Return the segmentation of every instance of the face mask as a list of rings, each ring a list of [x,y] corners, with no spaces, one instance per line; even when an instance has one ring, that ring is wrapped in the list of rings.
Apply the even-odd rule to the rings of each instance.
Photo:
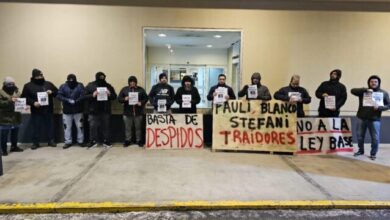
[[[106,84],[106,83],[105,79],[100,79],[96,80],[97,85],[100,86],[105,86]]]
[[[3,89],[7,94],[12,95],[14,94],[17,89],[18,88],[14,85],[5,85],[4,84]]]
[[[72,89],[74,89],[78,84],[78,82],[76,81],[71,80],[73,81],[67,81],[68,86]]]
[[[34,77],[33,82],[38,85],[43,85],[45,81],[45,79],[43,78],[35,79]]]

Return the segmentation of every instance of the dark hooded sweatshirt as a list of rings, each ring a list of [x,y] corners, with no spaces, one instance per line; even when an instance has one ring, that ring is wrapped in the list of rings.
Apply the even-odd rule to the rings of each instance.
[[[85,95],[84,99],[87,101],[88,111],[89,114],[111,113],[111,101],[116,99],[117,95],[113,87],[108,83],[104,80],[100,80],[99,77],[101,74],[97,73],[96,76],[96,80],[88,84],[85,89]],[[97,87],[105,87],[110,91],[111,95],[109,96],[107,101],[97,101],[97,97],[93,97],[93,93],[97,90]]]
[[[274,99],[279,100],[286,101],[290,101],[289,92],[298,92],[301,94],[302,102],[297,102],[297,116],[300,117],[304,117],[305,115],[303,108],[303,104],[308,104],[311,102],[311,98],[305,88],[301,87],[293,87],[289,85],[289,86],[284,87],[277,91],[274,95]]]
[[[144,114],[145,103],[146,104],[148,100],[148,96],[143,88],[136,85],[135,87],[126,86],[122,88],[118,96],[118,101],[123,104],[123,114],[129,116],[139,116]],[[129,105],[125,98],[128,96],[129,92],[137,92],[138,94],[138,101],[141,102],[141,106],[135,105]],[[137,84],[137,80],[133,78],[131,79]],[[130,84],[130,79],[129,82]]]
[[[176,93],[174,98],[175,100],[179,105],[179,113],[188,113],[188,114],[192,113],[196,113],[197,110],[196,105],[201,102],[200,101],[201,99],[198,91],[196,87],[194,87],[194,83],[193,79],[189,76],[184,76],[182,82],[182,87],[179,88]],[[182,99],[182,95],[191,95],[191,108],[182,108],[182,103],[183,103]],[[190,81],[191,82],[191,86],[190,90],[186,90],[185,87],[185,83],[186,81]]]
[[[372,79],[378,79],[379,84],[377,88],[370,88],[375,92],[379,92],[383,93],[383,100],[384,106],[379,106],[377,110],[376,111],[373,107],[367,106],[363,106],[363,97],[364,93],[369,89],[365,88],[357,88],[351,89],[351,93],[359,98],[359,106],[357,114],[357,117],[360,119],[365,120],[380,121],[382,112],[387,110],[390,109],[390,102],[388,93],[384,90],[380,89],[381,79],[377,76],[370,76],[367,82],[369,87],[369,81]]]
[[[253,85],[254,85],[253,80],[254,78],[258,78],[259,79],[259,83],[255,84],[257,85],[258,95],[256,99],[250,98],[248,98],[248,85],[244,86],[242,90],[238,92],[238,97],[241,97],[246,96],[246,99],[249,100],[267,100],[267,101],[272,99],[272,97],[270,93],[268,88],[260,83],[261,77],[259,73],[254,73],[251,78],[252,84]]]
[[[165,99],[167,104],[166,105],[166,109],[169,110],[174,101],[174,95],[175,95],[173,87],[168,84],[169,83],[164,84],[162,83],[158,83],[152,87],[150,92],[149,95],[150,102],[154,107],[155,110],[159,109],[158,108],[158,100],[161,99]]]
[[[322,117],[338,117],[340,113],[340,109],[345,103],[347,99],[347,95],[346,88],[343,84],[338,81],[341,77],[341,71],[339,70],[333,70],[330,74],[334,72],[338,73],[337,74],[337,78],[335,80],[331,80],[322,82],[320,86],[317,89],[315,93],[316,97],[321,100],[318,109],[319,115],[317,116]],[[330,96],[335,96],[336,100],[336,110],[334,111],[325,108],[325,104],[324,97],[321,96],[325,93],[326,93]]]
[[[43,82],[37,83],[35,79],[31,77],[31,81],[29,83],[25,84],[22,92],[21,97],[26,98],[26,102],[31,108],[31,113],[34,114],[42,114],[53,113],[53,97],[57,97],[58,90],[56,86],[50,82],[48,81],[43,80]],[[49,102],[49,106],[41,106],[37,108],[36,108],[33,103],[38,101],[37,93],[40,92],[46,92],[47,90],[51,90],[52,94],[48,95]]]

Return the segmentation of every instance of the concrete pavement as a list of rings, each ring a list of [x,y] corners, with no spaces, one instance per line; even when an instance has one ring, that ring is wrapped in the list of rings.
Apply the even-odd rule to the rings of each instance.
[[[4,166],[4,176],[0,177],[0,204],[7,205],[21,203],[60,203],[75,202],[98,203],[105,202],[160,205],[177,202],[191,206],[190,201],[202,201],[206,204],[217,204],[223,201],[249,202],[254,201],[333,201],[332,206],[338,202],[367,201],[382,202],[383,207],[390,207],[390,147],[382,145],[376,161],[371,161],[365,156],[355,158],[351,155],[341,156],[303,156],[275,155],[252,153],[212,152],[208,149],[200,150],[168,151],[146,150],[133,146],[125,148],[118,145],[109,149],[99,148],[90,149],[75,147],[64,150],[60,147],[54,148],[46,147],[33,151],[28,149],[21,153],[13,153],[3,158]]]

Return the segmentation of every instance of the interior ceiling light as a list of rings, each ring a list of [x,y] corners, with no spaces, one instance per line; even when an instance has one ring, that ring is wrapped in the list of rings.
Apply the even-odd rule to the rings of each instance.
[[[213,35],[215,36],[213,37],[218,39],[222,37],[221,35]]]
[[[212,48],[214,46],[210,45],[207,45],[208,48]]]
[[[159,37],[166,37],[167,35],[163,33],[158,34]]]
[[[173,53],[174,52],[173,49],[170,49],[170,52]]]
[[[170,44],[166,44],[167,48],[170,49],[171,49],[171,45]]]

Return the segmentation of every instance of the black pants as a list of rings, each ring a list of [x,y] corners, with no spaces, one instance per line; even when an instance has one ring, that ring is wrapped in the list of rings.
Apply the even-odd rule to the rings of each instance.
[[[51,113],[43,114],[36,114],[32,113],[31,115],[32,131],[32,142],[35,144],[39,144],[42,131],[49,136],[48,137],[48,142],[54,142],[54,131],[53,120],[53,116]]]
[[[7,150],[7,145],[9,133],[11,134],[11,145],[12,147],[16,147],[17,146],[18,136],[18,132],[19,128],[15,127],[10,129],[5,129],[1,130],[1,148],[3,152],[6,152]]]
[[[90,137],[90,141],[98,142],[102,141],[100,137],[104,137],[103,142],[104,141],[110,142],[110,114],[108,113],[101,113],[97,114],[89,115],[89,121]],[[101,134],[101,135],[98,134],[102,133]]]

